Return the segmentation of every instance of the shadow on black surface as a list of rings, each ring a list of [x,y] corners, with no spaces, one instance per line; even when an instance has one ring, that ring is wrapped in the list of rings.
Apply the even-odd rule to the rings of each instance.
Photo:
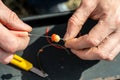
[[[42,78],[35,75],[31,73],[28,73],[23,71],[22,74],[23,72],[22,80],[27,80],[25,79],[34,80],[32,79],[37,80],[79,80],[81,76],[82,72],[98,63],[100,61],[92,61],[82,60],[80,59],[70,52],[70,54],[67,54],[64,50],[55,48],[56,47],[48,47],[43,51],[44,52],[40,54],[40,64],[41,64],[43,69],[48,73],[49,77],[49,79],[47,78]],[[38,39],[25,50],[23,55],[22,56],[26,59],[33,63],[34,66],[38,68],[39,68],[37,61],[37,57],[36,55],[39,49],[45,45],[48,44],[47,40],[44,38],[40,38]],[[55,33],[60,34],[61,37],[63,37],[66,29],[67,28],[63,26],[66,26],[66,24],[62,24],[64,25],[58,25],[53,28],[49,33],[50,34]],[[84,34],[88,32],[92,27],[90,27],[91,26],[95,25],[96,23],[96,22],[94,23],[90,21],[92,20],[88,20],[88,21],[85,25],[85,27],[81,30],[82,34]],[[88,24],[89,26],[89,27],[88,29]],[[91,24],[92,23],[94,24]],[[29,76],[31,77],[28,77]]]

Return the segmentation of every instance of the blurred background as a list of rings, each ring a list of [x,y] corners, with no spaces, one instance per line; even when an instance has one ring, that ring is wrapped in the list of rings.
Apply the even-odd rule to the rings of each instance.
[[[82,0],[2,0],[6,6],[7,6],[12,10],[20,17],[25,17],[34,15],[43,14],[51,13],[55,12],[59,12],[72,10],[76,9],[79,5],[81,1]]]

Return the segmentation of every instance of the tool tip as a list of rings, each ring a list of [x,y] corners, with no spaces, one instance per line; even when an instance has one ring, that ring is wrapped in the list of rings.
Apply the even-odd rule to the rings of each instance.
[[[48,74],[34,67],[29,71],[31,71],[36,74],[44,78],[48,76]]]

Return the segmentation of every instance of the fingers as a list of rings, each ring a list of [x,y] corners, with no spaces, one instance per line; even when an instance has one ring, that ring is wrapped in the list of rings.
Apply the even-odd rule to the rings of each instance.
[[[22,32],[16,31],[12,32],[10,31],[1,24],[0,25],[0,35],[1,33],[0,38],[0,47],[5,51],[10,53],[17,52],[15,51],[25,49],[29,42],[29,36],[28,35],[26,36],[25,37],[26,33],[27,32]]]
[[[0,22],[4,24],[4,25],[10,29],[14,30],[25,31],[30,32],[32,29],[30,26],[22,22],[15,13],[6,7],[2,2],[1,0],[0,3]]]
[[[89,33],[78,38],[73,39],[66,41],[65,46],[69,48],[80,49],[89,48],[94,46],[98,46],[104,39],[117,29],[117,28],[111,25],[109,25],[103,21],[99,21],[98,24],[95,25]]]
[[[22,50],[26,48],[29,43],[30,38],[28,34],[28,32],[16,31],[9,31],[13,34],[14,34],[17,39],[17,44],[14,44],[19,46],[17,47],[15,47],[17,51],[18,50]]]
[[[95,9],[96,5],[97,4],[93,4],[96,2],[93,2],[97,0],[92,1],[94,0],[88,0],[90,1],[86,0],[83,0],[80,6],[75,12],[69,20],[68,23],[67,30],[64,37],[65,40],[71,39],[77,36],[77,35],[81,29],[83,25],[87,19],[90,15],[93,10]]]
[[[106,38],[105,37],[105,41],[104,39],[100,45],[98,45],[98,49],[99,49],[105,52],[110,53],[112,53],[110,52],[114,50],[113,49],[120,43],[120,39],[119,36],[120,38],[120,33],[118,32],[116,32],[112,34]]]
[[[84,60],[98,60],[98,56],[94,53],[90,52],[92,51],[96,50],[96,48],[92,48],[90,49],[81,50],[71,49],[71,50],[75,55]],[[93,50],[93,49],[94,49],[94,50]]]
[[[23,50],[28,46],[30,39],[31,38],[27,35],[28,36],[21,36],[21,33],[20,36],[17,37],[17,44],[15,44],[19,47],[16,47],[17,51],[22,50]]]
[[[0,25],[0,35],[1,33],[0,38],[1,36],[0,41],[0,47],[5,50],[7,51],[8,50],[14,50],[11,48],[14,48],[13,46],[15,46],[14,44],[18,43],[17,42],[17,40],[10,32],[10,31],[1,24]],[[12,47],[11,45],[12,45],[13,45]]]
[[[20,31],[9,31],[19,37],[25,37],[29,35],[28,32]]]
[[[2,47],[2,48],[0,48],[0,63],[3,63],[3,64],[8,64],[11,60],[12,59],[14,54],[13,53],[15,53],[16,51],[25,49],[27,46],[29,40],[27,40],[27,39],[30,39],[27,37],[26,36],[28,36],[28,35],[26,35],[26,32],[17,32],[17,31],[11,31],[13,34],[18,35],[18,37],[24,37],[25,38],[17,39],[18,41],[17,41],[17,45],[20,45],[17,47],[15,46],[16,45],[14,41],[12,44],[9,44],[9,42],[4,43],[4,48],[5,50],[2,49],[3,48],[3,46],[0,45],[0,47]],[[10,47],[6,48],[6,43],[7,43],[8,46]],[[26,38],[26,41],[25,41]],[[6,37],[5,37],[6,38]],[[11,38],[12,38],[12,37]],[[23,39],[23,40],[22,39]],[[0,40],[1,41],[1,40]],[[1,43],[1,42],[0,42]]]
[[[0,63],[7,64],[10,62],[13,57],[13,54],[8,53],[3,50],[0,48]]]
[[[82,50],[78,50],[72,49],[72,52],[79,57],[86,60],[101,60],[99,59],[104,60],[113,60],[119,52],[120,50],[120,39],[119,38],[120,36],[118,36],[120,33],[115,33],[113,34],[112,34],[107,38],[103,41],[104,42],[99,45],[100,46],[94,47],[92,47],[88,49]]]
[[[0,62],[4,63],[5,64],[10,63],[8,62],[12,59],[13,55],[14,54],[10,54],[8,53],[13,53],[17,51],[25,49],[28,44],[29,40],[28,32],[29,32],[33,29],[30,26],[21,21],[15,13],[9,9],[3,4],[1,0],[0,1]]]
[[[115,32],[105,39],[98,47],[99,50],[101,50],[103,53],[100,53],[104,55],[104,54],[107,54],[105,55],[105,58],[102,59],[106,59],[106,60],[113,60],[116,56],[120,50],[120,48],[119,48],[120,46],[119,45],[120,45],[120,38],[119,38],[120,37],[120,32]],[[119,50],[118,50],[119,49]],[[101,58],[102,58],[102,57]]]

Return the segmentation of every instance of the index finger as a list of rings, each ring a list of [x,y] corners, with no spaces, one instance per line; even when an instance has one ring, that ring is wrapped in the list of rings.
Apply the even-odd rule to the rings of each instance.
[[[21,20],[19,18],[16,14],[16,13],[12,11],[1,2],[3,1],[0,1],[0,22],[6,26],[8,28],[14,30],[15,30],[19,31],[17,30],[21,31],[25,31],[29,32],[33,29],[28,25],[26,24]]]
[[[81,29],[83,25],[86,21],[90,15],[93,10],[94,10],[96,6],[96,2],[95,4],[92,0],[83,0],[83,1],[80,6],[71,17],[68,22],[67,30],[64,37],[65,40],[71,39],[77,36],[77,35]]]

